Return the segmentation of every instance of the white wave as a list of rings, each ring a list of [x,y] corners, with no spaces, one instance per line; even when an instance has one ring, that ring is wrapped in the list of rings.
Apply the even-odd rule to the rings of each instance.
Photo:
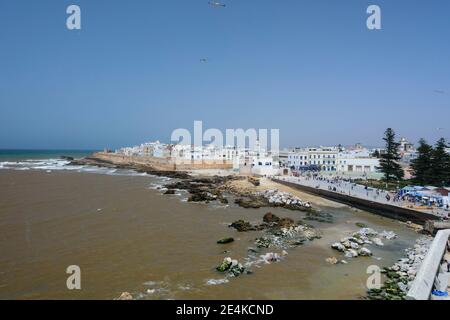
[[[192,289],[192,285],[188,284],[180,284],[178,285],[178,289],[179,289],[183,291],[187,291]]]
[[[17,164],[19,162],[15,162],[3,161],[5,162],[0,162],[0,165],[5,166],[5,165],[8,166]]]
[[[110,169],[107,174],[111,175],[122,176],[133,176],[140,177],[151,176],[146,173],[142,173],[134,171],[135,170],[121,169]]]
[[[152,183],[149,185],[149,189],[156,190],[166,191],[168,189],[166,188],[161,184],[157,183]]]
[[[225,278],[223,279],[210,279],[206,281],[206,285],[218,285],[228,283],[229,281],[229,280]]]
[[[1,166],[6,169],[21,170],[27,170],[31,169],[40,170],[60,170],[65,168],[69,162],[65,160],[53,159],[47,159],[43,160],[29,160],[12,162],[10,161],[0,162]]]
[[[81,173],[85,172],[90,173],[124,176],[149,177],[153,177],[158,180],[161,184],[155,184],[153,189],[161,188],[163,187],[162,182],[171,180],[170,178],[158,177],[129,169],[121,169],[100,167],[85,165],[69,165],[71,162],[63,159],[27,159],[29,160],[7,161],[0,162],[0,169],[9,170],[40,170],[48,172],[51,171],[75,171]]]

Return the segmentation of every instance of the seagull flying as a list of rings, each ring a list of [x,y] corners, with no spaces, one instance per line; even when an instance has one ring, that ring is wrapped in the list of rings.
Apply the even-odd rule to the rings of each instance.
[[[207,3],[211,6],[216,7],[226,7],[226,5],[219,2],[210,1]]]

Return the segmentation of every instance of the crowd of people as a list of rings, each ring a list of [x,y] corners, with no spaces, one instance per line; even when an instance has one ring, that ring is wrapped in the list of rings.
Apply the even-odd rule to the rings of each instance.
[[[422,200],[408,195],[401,195],[399,190],[391,191],[370,187],[368,184],[355,183],[356,180],[348,177],[334,176],[325,176],[318,173],[307,173],[303,174],[297,175],[294,179],[301,183],[318,189],[322,189],[347,195],[388,204],[418,209],[427,209],[428,212],[438,215],[446,220],[449,218],[449,205],[439,206],[437,203],[428,201],[428,202]]]

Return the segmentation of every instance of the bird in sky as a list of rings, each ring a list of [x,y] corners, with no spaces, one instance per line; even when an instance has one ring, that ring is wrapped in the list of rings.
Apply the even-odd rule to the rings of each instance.
[[[209,60],[205,58],[201,58],[200,61],[200,62],[205,63]]]
[[[210,6],[217,7],[226,7],[226,5],[219,2],[210,1],[208,2]]]
[[[445,94],[445,91],[441,90],[434,90],[435,93],[440,94]]]

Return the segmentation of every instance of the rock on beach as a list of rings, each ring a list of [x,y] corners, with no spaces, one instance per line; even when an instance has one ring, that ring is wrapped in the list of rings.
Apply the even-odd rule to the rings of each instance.
[[[351,234],[351,236],[341,239],[340,242],[336,242],[331,245],[331,248],[343,253],[345,257],[350,258],[355,258],[359,256],[363,257],[367,257],[372,256],[372,252],[365,246],[369,245],[374,244],[378,246],[382,246],[385,244],[381,241],[380,236],[387,240],[391,240],[397,238],[397,236],[394,232],[390,231],[384,231],[380,233],[371,228],[364,227],[359,230]]]

